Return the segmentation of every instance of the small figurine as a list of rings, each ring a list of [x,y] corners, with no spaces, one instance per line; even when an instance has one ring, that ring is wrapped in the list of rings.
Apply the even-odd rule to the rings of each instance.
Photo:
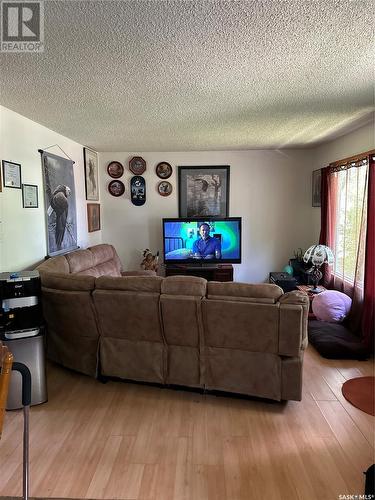
[[[143,256],[144,258],[142,262],[141,263],[141,267],[145,270],[151,270],[157,272],[158,269],[159,251],[154,256],[149,249],[145,249],[143,252]]]

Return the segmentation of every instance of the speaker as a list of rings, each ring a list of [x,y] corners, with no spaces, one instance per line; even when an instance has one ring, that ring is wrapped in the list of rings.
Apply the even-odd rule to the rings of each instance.
[[[287,273],[281,272],[271,272],[269,278],[269,282],[277,285],[283,289],[284,293],[291,291],[296,289],[298,283],[296,279],[292,276]]]

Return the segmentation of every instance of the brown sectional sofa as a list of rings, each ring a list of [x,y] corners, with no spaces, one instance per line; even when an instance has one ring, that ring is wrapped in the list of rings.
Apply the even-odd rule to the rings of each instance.
[[[111,245],[98,245],[85,250],[81,250],[47,260],[38,267],[42,281],[42,300],[48,332],[48,354],[51,359],[65,366],[89,375],[115,376],[126,379],[228,391],[278,400],[301,400],[303,352],[307,344],[307,326],[308,300],[306,295],[296,291],[284,294],[277,285],[208,282],[202,278],[183,276],[163,278],[143,272],[123,273],[117,253]]]

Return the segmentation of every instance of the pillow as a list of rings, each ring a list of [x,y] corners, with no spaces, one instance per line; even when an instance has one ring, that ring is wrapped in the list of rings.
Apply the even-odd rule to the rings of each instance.
[[[343,293],[333,290],[327,290],[315,296],[312,301],[312,310],[317,319],[328,322],[334,323],[338,323],[343,321],[350,311],[352,302],[351,298]]]

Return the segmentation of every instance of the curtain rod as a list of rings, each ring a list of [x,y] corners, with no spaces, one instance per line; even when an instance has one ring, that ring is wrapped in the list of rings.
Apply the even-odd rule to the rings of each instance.
[[[371,155],[375,155],[375,149],[373,149],[356,155],[351,157],[346,158],[330,163],[329,166],[332,167],[343,165],[347,164],[347,163],[360,161]]]

